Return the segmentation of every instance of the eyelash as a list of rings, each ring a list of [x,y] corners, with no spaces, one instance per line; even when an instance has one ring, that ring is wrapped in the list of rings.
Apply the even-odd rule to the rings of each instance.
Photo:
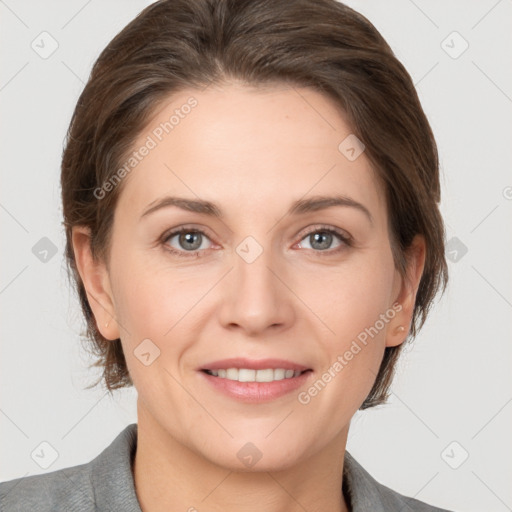
[[[303,235],[299,242],[306,238],[308,236],[315,233],[329,233],[338,237],[344,244],[333,250],[324,250],[322,251],[311,249],[322,257],[327,257],[335,255],[347,248],[343,246],[351,247],[353,245],[353,241],[351,237],[344,234],[340,231],[331,227],[319,225],[317,225]],[[177,250],[168,246],[168,241],[176,235],[184,233],[198,233],[207,237],[210,238],[205,232],[199,229],[198,229],[185,226],[164,234],[161,241],[162,245],[164,245],[165,250],[176,256],[185,258],[204,257],[200,254],[205,252],[205,250],[185,251]]]

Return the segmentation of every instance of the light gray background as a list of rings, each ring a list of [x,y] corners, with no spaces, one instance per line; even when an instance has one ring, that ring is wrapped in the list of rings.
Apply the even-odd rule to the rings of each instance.
[[[512,80],[510,28],[512,1],[351,0],[347,3],[368,17],[382,33],[412,76],[439,144],[443,185],[442,208],[451,245],[450,265],[451,283],[443,299],[437,304],[419,337],[402,358],[389,405],[355,415],[347,448],[378,480],[400,492],[455,511],[512,511],[512,441],[510,430],[512,416],[511,333],[512,284],[510,218],[512,208],[511,141]],[[135,390],[119,391],[112,400],[102,388],[83,390],[98,374],[86,367],[90,361],[79,340],[82,323],[77,301],[68,287],[64,265],[59,182],[60,162],[63,140],[76,100],[100,51],[149,1],[129,0],[47,2],[0,0],[1,30],[1,172],[0,217],[2,228],[1,272],[0,279],[1,337],[0,477],[2,481],[89,462],[129,423],[136,421]],[[44,60],[30,46],[46,30],[60,45],[52,55]],[[53,446],[59,457],[45,470],[30,456],[44,440]],[[42,237],[50,239],[58,251],[45,264],[31,250]],[[464,43],[453,31],[457,31],[470,47],[456,59]]]

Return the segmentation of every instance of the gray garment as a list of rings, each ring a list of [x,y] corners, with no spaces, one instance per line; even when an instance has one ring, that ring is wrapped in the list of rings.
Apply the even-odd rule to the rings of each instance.
[[[24,477],[0,483],[0,512],[36,511],[41,512],[109,511],[114,512],[142,512],[135,492],[132,468],[137,442],[137,423],[127,426],[98,456],[88,463],[58,470],[44,474]],[[378,483],[347,451],[345,457],[343,487],[344,493],[349,499],[352,512],[411,512],[449,512],[411,498],[405,497]]]

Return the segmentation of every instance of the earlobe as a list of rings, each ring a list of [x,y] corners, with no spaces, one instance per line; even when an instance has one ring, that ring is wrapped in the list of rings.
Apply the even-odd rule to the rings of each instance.
[[[387,333],[386,340],[386,346],[388,347],[397,346],[403,343],[407,337],[408,331],[404,325],[399,325],[397,326],[391,326]]]
[[[399,345],[405,341],[410,330],[416,300],[416,296],[424,269],[426,253],[426,245],[423,235],[416,235],[407,252],[406,258],[407,262],[406,275],[400,279],[400,288],[395,301],[401,305],[400,310],[395,316],[389,326],[386,337],[386,346],[390,347]]]
[[[93,258],[90,241],[90,228],[83,226],[75,226],[72,230],[72,240],[76,264],[79,273],[85,288],[89,304],[93,312],[98,331],[107,339],[113,340],[120,337],[119,329],[117,325],[114,305],[108,272],[105,262]]]

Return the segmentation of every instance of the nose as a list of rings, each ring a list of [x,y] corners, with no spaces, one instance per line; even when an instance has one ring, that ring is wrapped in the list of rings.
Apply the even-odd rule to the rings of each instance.
[[[270,329],[274,330],[283,330],[292,325],[295,317],[295,311],[293,305],[293,294],[290,290],[290,285],[283,262],[272,256],[270,249],[266,249],[253,260],[244,256],[243,247],[234,256],[233,268],[226,277],[222,291],[221,304],[218,310],[219,318],[224,328],[242,330],[246,336],[257,336]]]

